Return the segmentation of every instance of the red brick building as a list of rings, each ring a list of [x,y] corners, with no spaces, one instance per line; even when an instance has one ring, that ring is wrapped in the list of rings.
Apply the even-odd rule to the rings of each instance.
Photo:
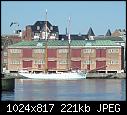
[[[1,57],[2,67],[6,67],[7,69],[7,65],[8,59],[7,60],[8,56],[6,55],[8,55],[7,51],[7,47],[8,45],[12,45],[13,44],[21,41],[22,39],[20,36],[16,35],[5,35],[1,36],[1,38],[2,39],[1,42],[2,42],[1,45],[2,50],[1,53]]]
[[[70,46],[70,51],[69,49],[67,40],[48,40],[47,61],[45,59],[45,51],[46,53],[45,46],[45,41],[43,40],[38,42],[36,41],[28,41],[30,42],[25,41],[17,43],[8,47],[8,70],[11,72],[26,69],[37,72],[41,71],[45,71],[46,65],[47,64],[48,71],[54,71],[52,72],[61,71],[67,71],[69,68],[74,69],[79,69],[83,71],[86,70],[91,70],[98,69],[95,71],[102,72],[114,72],[121,73],[123,70],[123,64],[122,60],[123,54],[123,50],[121,46],[120,45],[116,45],[113,41],[107,40],[93,40],[89,41],[81,40],[72,40]]]

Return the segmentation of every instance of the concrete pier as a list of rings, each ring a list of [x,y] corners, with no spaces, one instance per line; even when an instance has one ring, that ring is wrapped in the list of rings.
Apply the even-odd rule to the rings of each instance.
[[[126,73],[88,73],[87,76],[88,79],[126,79]]]

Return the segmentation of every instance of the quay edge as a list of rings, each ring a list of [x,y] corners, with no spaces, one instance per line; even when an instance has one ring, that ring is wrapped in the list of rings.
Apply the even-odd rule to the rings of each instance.
[[[1,78],[1,82],[2,86],[1,90],[4,91],[14,91],[15,87],[15,78],[9,78],[3,77],[5,78]]]
[[[126,79],[126,73],[88,73],[87,78],[88,79]]]

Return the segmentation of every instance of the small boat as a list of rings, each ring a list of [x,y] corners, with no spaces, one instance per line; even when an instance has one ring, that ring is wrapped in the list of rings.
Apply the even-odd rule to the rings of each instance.
[[[37,79],[52,80],[73,80],[82,79],[86,79],[87,73],[77,72],[67,72],[63,73],[65,72],[55,73],[30,73],[27,71],[22,71],[24,70],[20,71],[19,70],[19,75],[20,75],[27,78],[33,79]]]

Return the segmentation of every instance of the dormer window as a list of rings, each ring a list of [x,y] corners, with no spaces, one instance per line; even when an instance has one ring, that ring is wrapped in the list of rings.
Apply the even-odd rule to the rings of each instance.
[[[40,26],[37,26],[37,30],[40,30]]]

